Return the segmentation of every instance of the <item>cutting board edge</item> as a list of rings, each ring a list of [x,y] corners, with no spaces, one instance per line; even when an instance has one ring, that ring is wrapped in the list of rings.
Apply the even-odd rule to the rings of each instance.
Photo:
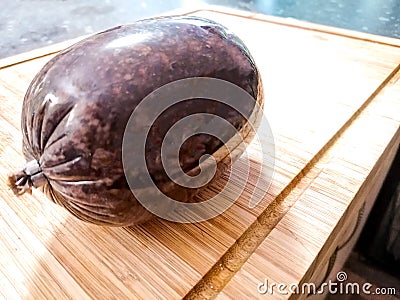
[[[181,8],[163,13],[155,16],[180,15],[186,15],[195,14],[201,12],[208,12],[229,15],[238,17],[251,19],[259,21],[272,23],[277,25],[284,26],[336,35],[351,39],[355,39],[382,44],[394,47],[400,47],[400,39],[366,33],[319,24],[290,18],[279,17],[230,8],[214,5],[199,5],[198,8],[186,9],[188,8]],[[0,70],[9,67],[25,62],[57,53],[83,39],[96,33],[87,35],[83,35],[78,37],[54,44],[18,54],[0,59]]]

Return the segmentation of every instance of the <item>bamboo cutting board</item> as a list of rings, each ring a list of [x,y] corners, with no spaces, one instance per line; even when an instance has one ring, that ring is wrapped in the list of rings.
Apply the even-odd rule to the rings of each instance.
[[[222,12],[215,9],[202,9],[188,14],[206,17],[224,24],[245,41],[260,68],[265,88],[265,113],[273,132],[275,143],[275,171],[271,186],[261,203],[251,210],[248,205],[249,193],[263,190],[263,183],[256,186],[257,174],[232,174],[232,181],[246,181],[246,190],[230,209],[212,220],[195,224],[177,224],[160,220],[130,228],[103,228],[81,222],[47,199],[38,191],[17,199],[6,185],[7,173],[22,167],[20,116],[22,100],[29,83],[42,66],[59,50],[66,47],[70,42],[0,61],[0,125],[1,135],[0,162],[1,166],[0,233],[0,296],[6,299],[180,299],[213,298],[228,299],[305,297],[307,295],[260,295],[257,290],[257,284],[267,278],[272,282],[287,284],[314,281],[319,275],[362,203],[376,194],[398,147],[400,138],[400,43],[396,40],[362,34],[299,22],[236,11]],[[254,152],[253,160],[256,166],[262,162]],[[249,153],[258,145],[249,145]]]

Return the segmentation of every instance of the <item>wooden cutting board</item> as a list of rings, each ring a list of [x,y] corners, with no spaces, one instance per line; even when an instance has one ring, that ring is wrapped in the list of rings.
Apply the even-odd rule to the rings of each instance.
[[[265,89],[265,113],[273,132],[275,143],[275,171],[271,186],[261,203],[253,209],[248,206],[249,192],[263,191],[263,184],[256,185],[259,174],[232,174],[232,181],[246,181],[247,189],[230,209],[214,219],[196,224],[177,224],[161,220],[130,228],[105,228],[81,222],[47,199],[39,191],[17,198],[6,185],[7,174],[21,167],[24,162],[21,152],[20,114],[23,96],[32,78],[56,52],[70,45],[72,41],[1,60],[0,65],[0,162],[1,166],[0,205],[0,297],[7,299],[177,299],[216,298],[222,299],[273,298],[303,298],[307,295],[259,294],[257,285],[266,278],[271,282],[286,284],[317,281],[331,255],[343,240],[363,203],[369,199],[374,200],[399,144],[400,138],[400,41],[392,39],[362,34],[296,21],[231,10],[223,12],[214,8],[184,13],[210,18],[227,26],[247,44],[261,71]],[[253,158],[255,165],[263,163],[256,154]],[[254,142],[248,150],[257,149]]]

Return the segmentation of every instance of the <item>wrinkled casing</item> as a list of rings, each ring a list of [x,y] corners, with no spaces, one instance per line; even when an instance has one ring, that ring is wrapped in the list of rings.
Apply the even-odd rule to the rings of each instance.
[[[167,83],[180,79],[199,76],[224,79],[241,87],[256,99],[261,85],[257,69],[247,49],[237,37],[220,25],[205,19],[190,17],[167,17],[140,21],[130,25],[120,26],[92,36],[70,47],[48,62],[33,80],[24,98],[22,115],[23,149],[27,160],[38,160],[48,182],[44,188],[53,201],[65,207],[81,220],[103,225],[126,226],[143,222],[153,217],[134,198],[125,179],[121,159],[121,145],[126,124],[136,105],[148,94]],[[205,112],[220,115],[240,130],[246,120],[233,109],[205,99],[193,99],[172,108],[153,125],[147,144],[146,161],[151,175],[161,189],[169,180],[157,159],[160,154],[158,147],[163,135],[176,120],[192,113]],[[197,135],[183,145],[180,159],[184,172],[192,169],[204,153],[212,153],[222,146],[217,138],[206,135]],[[168,192],[180,201],[188,201],[197,191],[190,191],[176,186],[176,190]],[[251,112],[251,107],[246,109]]]

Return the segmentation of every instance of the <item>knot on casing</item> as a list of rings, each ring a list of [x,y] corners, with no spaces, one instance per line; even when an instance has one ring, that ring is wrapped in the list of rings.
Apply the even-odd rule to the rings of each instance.
[[[46,178],[42,171],[42,168],[37,160],[34,160],[27,162],[23,170],[17,172],[8,176],[8,185],[13,191],[16,195],[21,195],[27,192],[31,193],[32,187],[40,187],[46,183]]]

